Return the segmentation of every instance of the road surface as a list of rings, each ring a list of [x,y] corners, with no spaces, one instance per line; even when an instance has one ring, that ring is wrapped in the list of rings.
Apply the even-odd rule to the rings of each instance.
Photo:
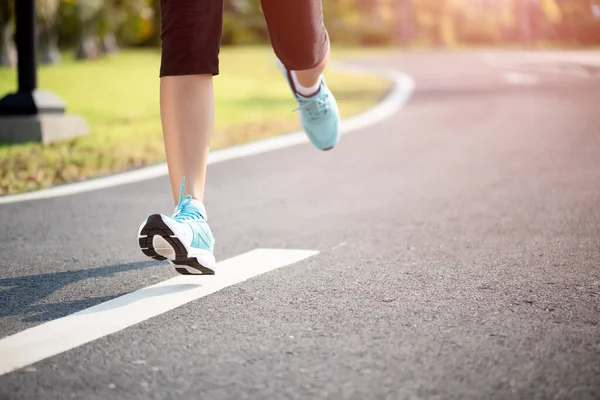
[[[519,54],[494,54],[505,64],[491,63],[489,54],[469,52],[448,54],[427,52],[384,56],[355,62],[362,65],[398,69],[412,76],[417,86],[408,104],[391,118],[344,136],[336,150],[321,154],[308,143],[209,166],[206,202],[219,260],[228,260],[256,249],[307,249],[316,253],[185,303],[153,317],[0,376],[0,399],[317,399],[598,399],[600,394],[600,77],[593,68],[573,73],[570,68],[532,68],[530,61],[519,63]],[[0,346],[9,337],[178,276],[167,264],[145,259],[136,245],[136,231],[142,219],[150,213],[173,211],[166,176],[137,183],[63,197],[0,205]],[[53,344],[40,340],[38,351],[52,351]]]

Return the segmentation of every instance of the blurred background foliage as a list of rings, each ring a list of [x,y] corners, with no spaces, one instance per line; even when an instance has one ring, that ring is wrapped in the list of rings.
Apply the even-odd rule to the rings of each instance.
[[[478,45],[491,46],[507,45],[582,46],[600,44],[600,0],[324,0],[326,25],[335,44],[353,46],[383,46],[452,47]],[[37,0],[42,63],[60,63],[60,50],[73,50],[77,59],[93,59],[115,51],[120,47],[160,46],[160,0]],[[268,44],[268,35],[261,11],[260,0],[224,0],[223,45]],[[14,0],[0,0],[0,64],[14,64],[14,51],[10,39],[14,33]]]

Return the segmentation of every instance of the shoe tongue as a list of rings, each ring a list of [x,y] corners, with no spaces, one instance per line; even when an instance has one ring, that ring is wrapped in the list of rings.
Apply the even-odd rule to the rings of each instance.
[[[202,202],[194,199],[188,195],[183,198],[177,206],[174,214],[172,218],[176,220],[183,220],[196,219],[200,218],[207,221],[207,215],[206,210]]]
[[[204,205],[201,201],[194,199],[192,199],[188,204],[186,207],[192,207],[196,209],[197,209],[204,219],[205,220],[207,220],[207,215],[206,210]]]

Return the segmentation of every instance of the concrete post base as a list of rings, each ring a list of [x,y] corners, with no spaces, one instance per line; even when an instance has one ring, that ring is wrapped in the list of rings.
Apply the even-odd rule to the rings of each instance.
[[[38,114],[34,115],[0,116],[0,141],[12,143],[20,143],[33,141],[48,144],[54,142],[73,138],[82,135],[87,135],[89,132],[89,128],[83,116],[64,114]]]

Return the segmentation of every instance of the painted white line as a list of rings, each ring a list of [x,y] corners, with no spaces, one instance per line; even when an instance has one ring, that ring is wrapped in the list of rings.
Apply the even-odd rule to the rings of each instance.
[[[533,62],[550,64],[558,62],[565,62],[580,63],[585,65],[600,66],[600,51],[594,50],[585,50],[583,51],[514,51],[494,53],[485,53],[484,57],[485,57],[489,60],[524,60]]]
[[[335,63],[335,68],[358,74],[375,74],[389,79],[395,84],[384,100],[372,108],[363,113],[343,121],[341,127],[342,135],[361,129],[379,122],[391,116],[400,110],[408,101],[414,90],[415,84],[412,78],[402,72],[390,69],[358,67],[340,63]],[[0,204],[4,204],[66,196],[148,180],[168,175],[167,165],[163,163],[158,165],[130,171],[105,177],[91,179],[80,182],[62,185],[37,191],[0,197]],[[208,161],[209,165],[240,158],[285,148],[310,142],[304,133],[300,131],[257,141],[247,144],[214,151],[209,154]]]
[[[216,276],[179,276],[114,299],[65,317],[42,324],[0,340],[0,375],[5,374],[119,331],[185,304],[256,276],[284,266],[289,265],[318,254],[318,251],[309,250],[257,249],[218,263],[216,267]]]
[[[492,54],[484,54],[483,58],[485,63],[492,68],[525,72],[535,72],[541,74],[565,75],[583,78],[589,78],[589,74],[582,66],[578,66],[576,60],[543,58],[538,54],[516,54],[509,54],[500,55]],[[573,64],[571,68],[566,69],[557,63],[568,62]]]
[[[538,83],[538,78],[534,75],[515,72],[506,72],[503,77],[505,81],[511,84],[518,85],[533,85]]]

